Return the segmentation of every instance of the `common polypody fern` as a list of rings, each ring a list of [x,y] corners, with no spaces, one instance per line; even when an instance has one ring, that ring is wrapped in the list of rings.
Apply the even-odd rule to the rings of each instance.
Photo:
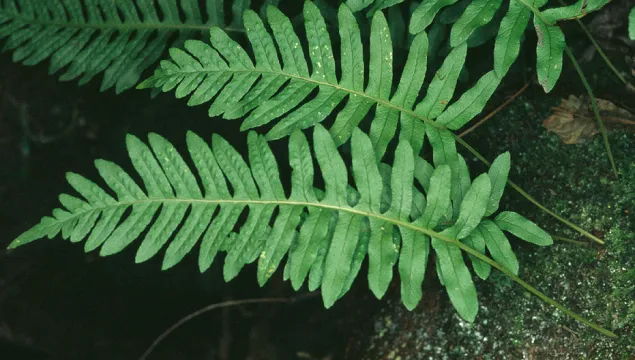
[[[322,121],[335,110],[338,104],[346,99],[346,105],[339,111],[330,131],[338,145],[348,141],[353,130],[371,110],[375,110],[370,129],[370,136],[378,158],[382,157],[388,144],[394,136],[399,122],[401,127],[400,137],[409,141],[417,153],[423,144],[423,122],[435,119],[438,125],[456,130],[480,112],[500,81],[494,71],[489,72],[470,90],[444,112],[454,93],[459,72],[465,61],[467,48],[464,44],[452,51],[434,77],[423,100],[415,103],[425,77],[428,41],[425,33],[420,33],[414,38],[402,76],[393,95],[393,52],[388,25],[383,14],[379,11],[372,17],[367,84],[364,75],[365,65],[360,31],[350,9],[345,5],[340,6],[338,14],[340,39],[341,77],[337,78],[336,63],[324,20],[317,7],[312,2],[306,2],[304,10],[305,24],[311,63],[310,71],[300,41],[287,17],[274,7],[267,7],[267,20],[273,32],[273,39],[256,13],[247,10],[244,21],[256,60],[255,65],[245,51],[219,28],[211,29],[211,46],[199,41],[185,41],[186,52],[179,49],[171,49],[172,62],[164,61],[151,78],[142,83],[139,87],[157,87],[164,91],[176,89],[176,97],[190,96],[188,105],[198,105],[214,99],[209,111],[210,116],[221,115],[228,119],[245,118],[241,129],[250,129],[278,121],[267,134],[267,139],[277,139],[291,134],[294,130],[306,128]],[[317,89],[316,97],[303,103]]]
[[[355,186],[349,187],[347,168],[328,132],[318,124],[313,135],[313,148],[325,186],[324,192],[314,189],[313,157],[307,140],[301,132],[294,132],[289,141],[289,160],[293,169],[290,196],[283,188],[275,159],[265,139],[253,132],[249,134],[249,166],[224,139],[214,135],[211,149],[201,138],[189,132],[187,138],[188,149],[197,170],[193,173],[171,144],[158,135],[150,134],[150,148],[134,136],[127,137],[128,153],[145,186],[145,191],[117,165],[101,159],[95,162],[100,174],[116,198],[96,184],[74,173],[67,174],[68,181],[84,199],[64,194],[59,198],[65,209],[58,209],[15,240],[11,247],[25,244],[42,237],[52,237],[61,231],[64,238],[76,243],[85,239],[85,251],[100,249],[100,255],[110,255],[121,251],[148,229],[137,251],[136,262],[152,258],[169,242],[163,259],[163,270],[175,265],[200,242],[199,269],[207,270],[219,251],[226,251],[224,278],[229,281],[247,264],[258,259],[258,281],[262,285],[270,278],[285,255],[289,255],[285,275],[297,290],[310,272],[309,289],[321,287],[324,304],[329,307],[350,288],[367,253],[369,258],[369,283],[376,296],[382,297],[391,281],[394,264],[398,262],[403,303],[412,310],[421,298],[421,288],[430,252],[430,236],[436,253],[439,275],[460,315],[471,322],[478,310],[474,285],[460,249],[445,238],[461,239],[484,255],[486,245],[496,260],[517,274],[518,264],[501,228],[538,245],[552,244],[549,235],[516,213],[502,212],[493,222],[483,218],[497,210],[509,167],[509,154],[499,158],[490,174],[482,174],[471,183],[464,160],[455,153],[463,174],[454,174],[466,179],[464,196],[451,200],[451,168],[445,164],[434,168],[421,158],[415,158],[407,140],[399,143],[392,168],[382,165],[386,181],[382,178],[369,137],[357,129],[352,132],[352,168]],[[472,257],[478,275],[486,279],[490,266]],[[239,221],[241,213],[248,213],[245,221]]]
[[[536,9],[545,2],[512,1],[498,32],[493,69],[484,75],[457,100],[451,103],[471,37],[492,19],[501,1],[472,1],[447,22],[452,25],[449,52],[420,101],[430,50],[425,29],[440,9],[457,1],[424,1],[415,11],[410,26],[415,34],[399,83],[393,82],[391,33],[381,8],[401,1],[349,1],[350,5],[371,6],[370,58],[365,65],[361,36],[355,17],[347,5],[339,7],[340,60],[335,59],[327,26],[317,6],[307,1],[304,11],[307,45],[298,38],[289,19],[273,6],[266,9],[266,19],[274,37],[254,11],[245,12],[244,22],[255,60],[220,28],[211,28],[211,46],[195,39],[183,42],[186,50],[170,49],[171,61],[165,61],[142,86],[176,91],[177,97],[189,96],[191,106],[213,100],[208,113],[232,119],[245,117],[243,130],[278,121],[267,135],[268,140],[289,136],[292,187],[289,197],[281,184],[275,160],[263,136],[249,134],[249,167],[232,147],[219,137],[213,138],[212,149],[198,136],[188,133],[188,148],[197,172],[192,172],[171,144],[157,135],[150,135],[150,148],[135,137],[128,136],[128,152],[146,188],[142,190],[119,166],[103,160],[95,162],[101,175],[116,197],[77,174],[68,174],[69,182],[85,199],[63,194],[60,199],[64,207],[13,241],[12,248],[57,233],[74,242],[85,240],[86,251],[100,248],[100,255],[111,255],[124,249],[147,230],[136,256],[139,263],[153,257],[167,244],[163,265],[164,270],[180,262],[201,238],[198,267],[205,272],[219,251],[226,251],[224,277],[231,280],[245,264],[258,260],[258,280],[263,285],[288,253],[284,275],[298,289],[309,276],[309,289],[320,288],[327,307],[348,291],[366,255],[369,259],[369,286],[377,297],[383,296],[392,278],[393,266],[398,264],[403,302],[409,309],[417,306],[431,246],[436,254],[437,272],[460,316],[473,321],[478,309],[474,285],[461,251],[467,252],[478,277],[487,278],[492,265],[536,295],[571,316],[608,335],[615,335],[576,315],[516,277],[519,265],[503,230],[541,246],[551,244],[550,236],[520,215],[506,211],[493,218],[508,177],[509,155],[499,157],[488,172],[471,181],[465,160],[456,153],[455,136],[449,131],[460,128],[480,112],[518,55],[518,43],[533,11],[539,35],[539,80],[548,91],[558,79],[564,38],[554,22],[599,7],[604,1],[584,2],[542,13]],[[107,68],[102,89],[114,85],[120,90],[130,87],[167,44],[165,28],[185,34],[180,13],[171,0],[158,0],[161,17],[151,1],[85,1],[86,18],[78,0],[53,1],[39,8],[29,7],[38,1],[0,0],[0,36],[9,36],[8,47],[17,47],[14,57],[32,64],[52,55],[53,70],[69,65],[70,74],[88,79]],[[326,184],[324,191],[313,188],[313,159],[301,129],[315,126],[313,150]],[[348,170],[336,147],[351,139],[354,188],[348,182]],[[401,129],[392,167],[380,162],[400,123]],[[434,167],[419,157],[425,133],[430,140]],[[196,2],[181,2],[183,15],[200,19]],[[357,128],[365,117],[372,117],[369,137]],[[337,111],[329,132],[318,124]],[[77,38],[83,39],[78,48],[72,45]],[[107,51],[125,54],[118,59]],[[130,30],[130,18],[138,26]],[[308,65],[303,49],[311,56]],[[335,109],[346,100],[341,112]]]

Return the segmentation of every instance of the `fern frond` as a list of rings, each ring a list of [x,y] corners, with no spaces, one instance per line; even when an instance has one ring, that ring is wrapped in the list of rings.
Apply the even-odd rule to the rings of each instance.
[[[14,240],[11,248],[45,237],[61,236],[73,242],[85,241],[85,251],[99,250],[101,256],[118,253],[142,236],[136,256],[136,262],[147,261],[166,247],[162,268],[167,269],[178,263],[199,244],[199,267],[202,272],[209,268],[219,251],[227,251],[223,271],[226,280],[233,279],[245,265],[258,259],[258,281],[262,286],[271,276],[288,253],[285,275],[297,290],[309,275],[309,287],[320,287],[327,308],[348,291],[365,257],[369,258],[369,284],[376,296],[382,297],[391,281],[394,265],[398,264],[403,302],[411,310],[421,299],[421,288],[432,246],[436,252],[442,278],[453,303],[462,317],[473,321],[478,307],[472,278],[461,254],[459,239],[473,239],[474,230],[481,226],[492,199],[490,175],[483,174],[467,185],[460,198],[452,198],[450,165],[433,167],[414,155],[408,141],[399,141],[392,166],[376,163],[371,138],[356,128],[352,137],[352,174],[356,186],[349,185],[348,169],[328,131],[318,124],[313,132],[313,156],[308,141],[301,132],[294,132],[289,141],[289,159],[292,169],[290,195],[283,187],[275,158],[264,137],[252,132],[248,135],[249,164],[221,137],[213,135],[211,148],[198,136],[188,132],[187,147],[196,171],[192,171],[170,142],[155,134],[149,136],[149,147],[134,136],[128,135],[127,146],[134,167],[144,184],[142,189],[120,166],[98,159],[95,164],[109,191],[77,174],[69,173],[66,178],[82,198],[64,194],[59,197],[63,207]],[[540,245],[547,245],[552,239],[527,220],[514,213],[503,213],[487,226],[504,229]],[[314,159],[326,186],[323,191],[314,188]],[[415,187],[417,182],[425,191],[425,196]],[[494,244],[500,247],[503,240],[498,236]],[[483,242],[491,247],[491,242],[487,236]]]
[[[184,40],[207,32],[212,25],[222,26],[224,22],[223,0],[206,0],[206,9],[201,9],[198,0],[163,0],[157,1],[134,0],[0,0],[0,40],[6,37],[4,49],[13,50],[13,60],[30,66],[50,58],[50,74],[65,69],[59,79],[66,81],[79,78],[80,85],[86,83],[100,73],[105,73],[100,90],[106,90],[114,87],[118,93],[136,85],[143,71],[156,63],[168,46],[180,46]],[[233,10],[241,15],[245,8],[236,5]]]
[[[197,105],[212,101],[208,115],[234,119],[246,117],[242,125],[243,131],[276,122],[267,134],[267,139],[277,139],[291,134],[294,130],[306,128],[323,121],[327,116],[335,112],[338,105],[345,101],[345,106],[336,115],[330,132],[338,145],[348,141],[353,131],[367,115],[372,114],[370,136],[377,158],[381,158],[400,125],[402,131],[400,137],[408,139],[417,154],[423,143],[423,122],[431,122],[438,117],[438,126],[458,129],[480,111],[498,83],[499,78],[492,70],[467,94],[444,111],[452,99],[460,70],[465,62],[467,48],[465,44],[454,49],[434,76],[423,100],[416,102],[426,75],[428,48],[428,38],[423,31],[413,39],[404,70],[398,82],[393,82],[393,51],[388,24],[382,12],[376,12],[372,19],[370,37],[370,57],[367,65],[364,61],[361,36],[356,20],[348,6],[342,5],[339,9],[340,60],[336,62],[324,20],[317,7],[312,2],[306,2],[304,9],[305,26],[308,43],[306,49],[312,64],[307,63],[301,42],[287,17],[274,7],[267,7],[267,19],[274,37],[267,30],[263,21],[252,11],[246,11],[244,21],[255,59],[255,64],[245,50],[220,29],[211,29],[211,46],[199,41],[185,41],[185,51],[171,48],[172,61],[164,61],[154,75],[141,84],[141,88],[154,87],[166,92],[175,89],[176,97],[190,97],[187,105]],[[368,69],[368,79],[364,79],[366,65]],[[338,80],[336,68],[342,71]]]

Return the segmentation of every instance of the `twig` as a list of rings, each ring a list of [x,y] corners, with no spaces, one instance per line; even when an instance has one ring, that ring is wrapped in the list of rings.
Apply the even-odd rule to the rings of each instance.
[[[222,334],[221,338],[219,342],[219,353],[218,351],[219,360],[230,360],[230,351],[232,339],[231,333],[230,322],[230,307],[226,307],[222,309]]]
[[[79,115],[77,110],[73,109],[69,123],[66,128],[53,135],[38,135],[34,134],[30,127],[31,117],[29,112],[28,105],[19,101],[7,93],[6,98],[10,104],[17,108],[18,112],[18,119],[24,134],[30,141],[42,144],[46,144],[54,142],[68,135],[76,128]]]
[[[528,87],[530,83],[527,83],[519,90],[503,103],[487,115],[472,126],[464,131],[458,136],[461,138],[473,131],[491,118],[507,106],[525,91]]]
[[[607,154],[613,171],[616,178],[618,178],[618,172],[614,160],[609,142],[608,137],[607,131],[602,120],[596,100],[594,95],[592,89],[587,81],[585,76],[580,67],[569,47],[565,45],[564,49],[575,68],[591,100],[592,108],[597,120],[599,128],[603,138]]]
[[[141,356],[138,360],[145,360],[156,347],[168,336],[175,330],[187,322],[205,313],[216,309],[249,304],[262,303],[282,303],[291,304],[318,295],[314,292],[300,295],[295,297],[285,298],[261,298],[237,300],[232,300],[208,305],[198,310],[197,310],[182,318],[171,326],[158,336]]]
[[[581,335],[579,333],[564,325],[561,325],[562,328],[574,335],[578,337]]]
[[[611,122],[620,124],[625,125],[635,126],[635,121],[624,119],[616,117],[605,117],[602,119],[608,122]]]

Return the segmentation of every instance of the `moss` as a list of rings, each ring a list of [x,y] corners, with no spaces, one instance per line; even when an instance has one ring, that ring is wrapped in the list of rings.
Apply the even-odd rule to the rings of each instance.
[[[405,359],[515,359],[519,358],[556,359],[630,359],[635,350],[635,248],[633,207],[635,200],[635,139],[634,133],[614,132],[609,137],[620,173],[619,181],[613,178],[600,136],[586,144],[566,145],[539,125],[552,104],[548,101],[525,102],[521,100],[516,102],[492,123],[473,133],[468,141],[477,143],[479,139],[499,139],[499,143],[477,146],[490,158],[508,149],[512,155],[512,179],[549,208],[600,237],[607,243],[603,246],[584,246],[558,241],[552,247],[540,248],[513,239],[513,246],[521,263],[520,277],[579,314],[614,331],[620,338],[610,339],[580,324],[531,295],[502,274],[494,272],[486,282],[476,280],[480,304],[479,314],[473,324],[462,321],[451,307],[445,294],[438,289],[429,289],[422,304],[413,312],[407,312],[396,298],[377,315],[386,320],[376,322],[374,338],[358,341],[358,358],[375,359],[384,358],[394,350]],[[519,211],[553,234],[585,241],[574,232],[532,205],[509,189],[502,203],[505,208]],[[474,161],[470,167],[479,168]],[[365,350],[365,343],[373,344]]]

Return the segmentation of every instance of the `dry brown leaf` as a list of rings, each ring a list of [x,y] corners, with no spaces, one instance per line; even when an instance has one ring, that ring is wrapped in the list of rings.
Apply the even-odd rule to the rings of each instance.
[[[588,97],[583,96],[579,97],[570,94],[569,99],[563,99],[559,105],[552,108],[553,114],[544,120],[543,124],[547,130],[556,133],[562,140],[565,144],[573,144],[585,142],[598,133],[596,122]],[[635,126],[635,116],[626,110],[620,108],[609,101],[601,99],[596,99],[602,119],[607,127],[618,124]]]

